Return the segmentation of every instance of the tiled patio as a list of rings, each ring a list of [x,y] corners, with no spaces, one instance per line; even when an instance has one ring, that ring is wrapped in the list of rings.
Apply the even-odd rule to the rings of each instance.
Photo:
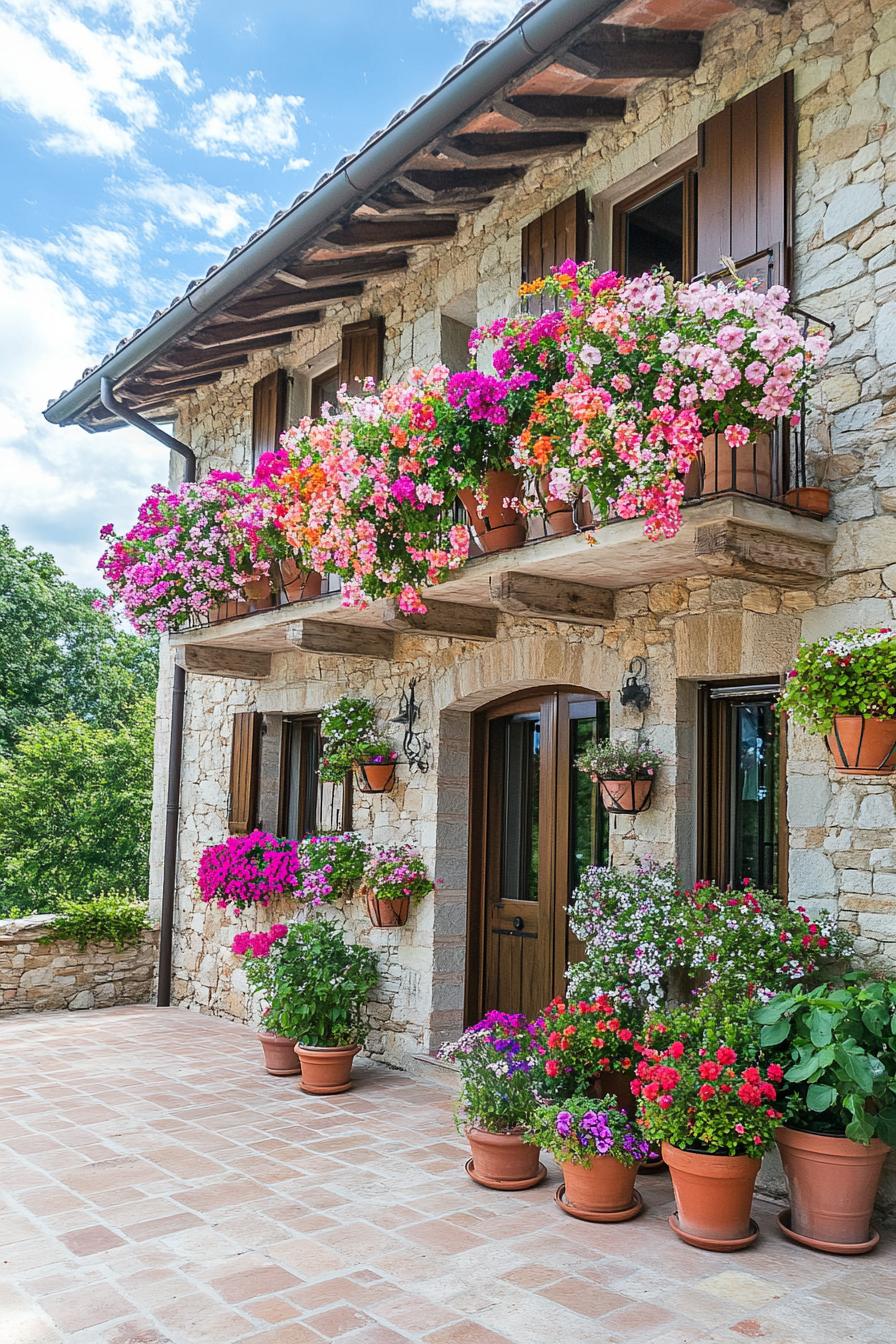
[[[669,1230],[670,1188],[665,1177],[641,1178],[648,1213],[633,1223],[603,1227],[578,1223],[562,1215],[551,1201],[557,1172],[541,1188],[522,1194],[494,1194],[475,1187],[463,1173],[464,1146],[451,1128],[451,1091],[439,1073],[427,1082],[365,1064],[358,1068],[358,1088],[338,1098],[314,1100],[299,1093],[295,1080],[267,1077],[253,1033],[239,1026],[174,1010],[130,1009],[24,1016],[0,1022],[0,1170],[5,1208],[0,1230],[0,1343],[5,1344],[232,1344],[318,1344],[321,1339],[373,1344],[426,1340],[428,1344],[611,1344],[615,1341],[813,1344],[894,1340],[896,1261],[891,1237],[876,1256],[849,1262],[798,1251],[776,1235],[773,1204],[756,1202],[763,1237],[747,1254],[719,1257],[681,1246]]]

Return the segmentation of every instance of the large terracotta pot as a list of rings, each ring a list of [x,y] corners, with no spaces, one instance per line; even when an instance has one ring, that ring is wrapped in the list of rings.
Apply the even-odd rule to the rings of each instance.
[[[296,1040],[263,1031],[257,1034],[262,1047],[266,1071],[273,1076],[292,1076],[301,1072],[301,1065],[295,1054]]]
[[[372,793],[384,793],[390,791],[394,783],[396,762],[389,762],[379,763],[361,760],[356,763],[356,773],[359,786],[363,792]]]
[[[526,540],[527,526],[525,518],[513,508],[503,506],[504,499],[522,499],[523,488],[520,474],[510,471],[488,471],[485,475],[484,487],[487,501],[484,516],[480,517],[474,491],[465,488],[457,493],[467,512],[471,525],[481,550],[490,553],[523,546]]]
[[[678,1213],[670,1218],[670,1223],[679,1236],[690,1244],[709,1250],[734,1251],[751,1244],[759,1233],[750,1217],[754,1186],[761,1164],[758,1158],[712,1154],[679,1149],[663,1142],[662,1156],[670,1171]]]
[[[575,500],[569,502],[552,497],[548,492],[548,477],[544,476],[540,482],[539,493],[545,513],[548,531],[556,535],[571,535],[581,528],[590,526],[593,521],[593,512],[590,504],[580,491]]]
[[[853,715],[835,715],[832,731],[826,735],[825,740],[837,768],[845,774],[860,775],[889,775],[896,769],[896,718],[883,719]]]
[[[247,601],[261,603],[271,598],[271,581],[268,576],[264,575],[246,581],[242,586]]]
[[[388,928],[405,926],[408,918],[410,909],[410,898],[388,899],[379,898],[371,888],[365,888],[364,895],[368,912],[372,926]]]
[[[280,587],[284,600],[288,603],[309,599],[320,595],[322,583],[321,575],[315,571],[301,569],[294,559],[288,558],[280,561],[278,566]]]
[[[294,1049],[300,1061],[302,1077],[300,1087],[306,1093],[317,1095],[331,1095],[349,1090],[352,1086],[350,1078],[353,1059],[360,1049],[357,1045],[342,1047],[319,1047],[297,1044]]]
[[[785,1234],[817,1250],[843,1254],[856,1254],[873,1249],[879,1238],[871,1229],[873,1207],[883,1167],[890,1149],[878,1138],[866,1146],[841,1136],[828,1135],[781,1126],[776,1137],[790,1191],[790,1212],[778,1219]]]
[[[590,1215],[592,1220],[599,1221],[601,1215],[607,1216],[607,1221],[621,1221],[620,1215],[634,1216],[641,1208],[634,1189],[638,1165],[626,1166],[613,1157],[595,1157],[587,1166],[561,1162],[564,1186],[564,1197],[560,1202],[562,1208],[574,1216],[578,1213]]]
[[[721,434],[704,437],[702,452],[703,463],[702,488],[697,492],[704,496],[733,490],[767,499],[773,498],[775,493],[772,483],[772,443],[769,435],[758,435],[755,441],[733,450]]]
[[[607,811],[614,813],[634,814],[643,811],[648,806],[654,782],[653,776],[633,779],[614,779],[601,777],[599,781],[602,802]]]
[[[539,1150],[533,1145],[524,1143],[520,1129],[507,1133],[493,1133],[471,1126],[466,1132],[472,1155],[466,1165],[467,1173],[478,1183],[492,1189],[523,1189],[538,1185],[547,1173],[539,1160]]]
[[[588,1095],[597,1099],[609,1095],[613,1097],[618,1108],[631,1118],[635,1116],[638,1101],[632,1094],[630,1084],[635,1075],[633,1070],[604,1070],[596,1075],[588,1090]]]

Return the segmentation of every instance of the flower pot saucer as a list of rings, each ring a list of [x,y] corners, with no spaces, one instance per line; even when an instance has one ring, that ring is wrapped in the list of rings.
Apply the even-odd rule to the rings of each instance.
[[[759,1228],[754,1220],[750,1219],[750,1232],[746,1237],[726,1240],[701,1237],[684,1231],[679,1224],[677,1212],[670,1215],[668,1221],[670,1226],[679,1238],[688,1244],[697,1248],[713,1252],[733,1252],[747,1248],[755,1242],[759,1235]]]
[[[541,1184],[547,1174],[544,1164],[538,1163],[538,1173],[533,1177],[528,1177],[524,1179],[508,1180],[484,1178],[475,1172],[472,1156],[465,1161],[465,1170],[472,1180],[483,1187],[496,1190],[507,1190],[512,1191],[529,1189]]]
[[[339,1094],[351,1090],[354,1085],[352,1081],[336,1085],[325,1086],[313,1085],[308,1085],[302,1078],[299,1083],[300,1089],[305,1093],[311,1095],[330,1095]]]
[[[566,1187],[564,1182],[556,1189],[553,1200],[563,1212],[582,1221],[607,1224],[628,1221],[640,1215],[645,1208],[641,1195],[636,1189],[633,1193],[633,1203],[628,1208],[607,1212],[599,1212],[576,1205],[566,1198]]]
[[[838,1255],[860,1255],[868,1253],[876,1248],[880,1240],[880,1233],[872,1229],[872,1236],[863,1243],[835,1243],[820,1240],[795,1232],[790,1225],[791,1210],[789,1207],[780,1211],[777,1217],[779,1229],[786,1238],[797,1244],[819,1252]]]

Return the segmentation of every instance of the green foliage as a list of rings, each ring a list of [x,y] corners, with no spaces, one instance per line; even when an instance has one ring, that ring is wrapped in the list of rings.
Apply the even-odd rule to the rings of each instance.
[[[151,804],[154,705],[146,695],[133,706],[126,723],[117,728],[88,723],[70,716],[55,724],[35,723],[23,730],[15,754],[0,762],[0,895],[18,906],[54,892],[62,898],[81,900],[109,890],[146,890],[148,879],[148,852]]]
[[[319,766],[319,778],[324,782],[340,783],[364,750],[368,742],[376,742],[376,712],[373,703],[364,697],[343,696],[335,703],[325,707],[321,712],[321,730],[323,741],[323,749]]]
[[[822,986],[807,992],[783,993],[756,1011],[755,1020],[762,1025],[762,1045],[778,1054],[785,1071],[787,1116],[803,1126],[823,1132],[845,1133],[848,1138],[867,1145],[875,1135],[890,1145],[896,1144],[896,981],[865,980],[857,973],[845,977],[845,983],[837,987]]]
[[[133,891],[104,893],[85,901],[61,900],[55,922],[41,941],[46,943],[61,940],[74,940],[82,951],[89,943],[112,941],[118,949],[138,943],[143,928],[149,927],[146,903]]]
[[[83,589],[65,579],[50,554],[17,547],[8,530],[0,526],[0,756],[9,755],[26,728],[32,723],[54,723],[71,714],[92,724],[110,728],[124,722],[142,699],[154,693],[157,675],[158,642],[119,631],[110,617],[92,607],[100,591]]]
[[[790,712],[794,720],[816,733],[828,733],[835,715],[862,715],[867,717],[896,718],[896,630],[885,628],[854,629],[801,645],[794,669],[788,675],[784,690],[778,701],[778,710]]]
[[[246,974],[253,991],[263,997],[266,1007],[264,1028],[309,1046],[344,1046],[363,1043],[367,1031],[361,1013],[380,976],[376,956],[372,949],[348,942],[335,922],[323,918],[290,925],[286,938],[274,943],[266,955],[257,957],[250,949],[245,956]]]

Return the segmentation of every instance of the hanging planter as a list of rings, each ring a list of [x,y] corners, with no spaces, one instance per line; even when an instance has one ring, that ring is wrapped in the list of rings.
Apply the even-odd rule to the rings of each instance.
[[[896,769],[896,718],[883,719],[858,715],[834,715],[831,732],[825,734],[825,741],[838,770],[845,774],[858,775],[889,775]]]
[[[607,811],[612,813],[634,815],[648,809],[652,799],[653,777],[645,775],[633,778],[598,777],[602,802]]]
[[[409,897],[393,898],[377,896],[375,891],[368,887],[363,892],[372,927],[388,928],[403,927],[407,922],[409,915],[411,902]]]
[[[524,486],[521,474],[513,471],[489,471],[485,473],[483,484],[479,490],[460,489],[458,495],[468,515],[471,527],[481,550],[488,554],[521,547],[526,542],[527,526],[525,518],[513,503],[504,504],[505,500],[522,504]]]
[[[665,758],[646,742],[637,742],[633,745],[614,741],[602,741],[589,745],[576,760],[577,768],[599,784],[601,800],[607,811],[616,814],[637,814],[650,807],[654,778]]]
[[[354,764],[357,785],[361,792],[372,794],[381,794],[391,791],[394,784],[397,755],[393,750],[386,752],[373,752],[356,760]]]
[[[436,885],[428,874],[426,866],[419,852],[412,847],[407,845],[390,848],[369,848],[361,892],[364,899],[372,926],[384,928],[402,927],[407,921],[412,903],[416,904],[432,893]]]

